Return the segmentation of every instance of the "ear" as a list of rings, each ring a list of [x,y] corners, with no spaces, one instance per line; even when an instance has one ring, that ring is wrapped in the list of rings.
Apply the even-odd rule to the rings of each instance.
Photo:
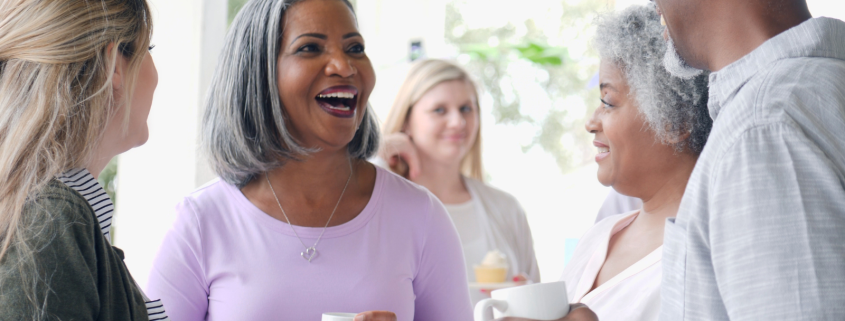
[[[118,91],[122,88],[125,81],[125,75],[126,69],[128,62],[126,58],[123,54],[119,52],[115,53],[118,49],[115,43],[110,43],[107,47],[107,57],[115,56],[115,61],[112,79],[113,90]]]
[[[691,131],[686,130],[679,133],[673,135],[668,139],[667,140],[668,143],[673,144],[677,144],[687,140],[691,135]]]

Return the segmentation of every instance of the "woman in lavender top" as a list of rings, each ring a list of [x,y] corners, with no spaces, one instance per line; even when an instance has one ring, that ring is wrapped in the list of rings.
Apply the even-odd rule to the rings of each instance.
[[[347,0],[251,0],[233,22],[213,81],[203,125],[204,141],[213,169],[222,177],[190,194],[177,207],[177,220],[164,241],[151,273],[148,289],[173,308],[167,311],[174,320],[319,320],[322,312],[362,312],[355,320],[471,320],[471,312],[459,238],[442,204],[423,188],[365,161],[377,150],[378,132],[375,117],[366,103],[375,83],[374,71],[368,59],[352,7]]]

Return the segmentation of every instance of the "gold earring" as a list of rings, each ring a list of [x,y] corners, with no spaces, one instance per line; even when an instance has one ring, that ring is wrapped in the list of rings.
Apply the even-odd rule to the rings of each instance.
[[[665,19],[663,15],[662,16],[661,14],[660,19],[661,26],[666,26],[666,24]]]

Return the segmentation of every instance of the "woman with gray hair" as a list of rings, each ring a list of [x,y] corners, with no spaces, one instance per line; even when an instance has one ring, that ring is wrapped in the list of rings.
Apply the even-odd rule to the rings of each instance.
[[[642,209],[611,216],[594,225],[581,239],[561,278],[566,283],[569,301],[585,304],[602,320],[627,321],[656,320],[660,309],[661,257],[665,222],[676,215],[688,180],[713,125],[707,110],[707,75],[701,75],[687,80],[671,76],[662,64],[666,46],[662,36],[663,27],[653,6],[632,6],[620,12],[607,14],[599,19],[594,44],[601,56],[600,77],[601,103],[586,126],[587,130],[595,135],[594,144],[597,148],[598,178],[603,185],[611,186],[621,194],[643,199]],[[562,320],[578,319],[574,314]],[[579,315],[587,310],[577,309]]]
[[[173,320],[319,320],[324,312],[391,311],[360,313],[354,320],[470,320],[471,312],[459,238],[442,204],[428,191],[366,161],[378,147],[378,127],[367,101],[375,83],[374,70],[366,54],[351,4],[345,0],[252,0],[239,12],[228,34],[221,60],[215,73],[203,123],[203,144],[220,179],[198,189],[177,206],[177,221],[164,240],[149,279],[148,290],[163,299]]]

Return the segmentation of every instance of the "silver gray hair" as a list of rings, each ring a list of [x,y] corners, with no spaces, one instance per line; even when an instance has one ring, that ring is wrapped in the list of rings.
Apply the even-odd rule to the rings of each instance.
[[[226,182],[242,187],[252,180],[257,174],[282,166],[289,160],[299,160],[316,150],[301,146],[291,134],[285,121],[287,116],[279,95],[277,76],[277,59],[281,45],[283,16],[289,7],[304,0],[251,0],[243,7],[234,20],[226,37],[225,44],[209,90],[202,126],[202,147],[208,156],[212,169]],[[351,157],[363,159],[371,157],[377,149],[379,136],[378,123],[369,104],[364,113],[363,121],[347,149]],[[343,2],[355,13],[348,0],[338,0]]]
[[[602,59],[609,59],[622,68],[629,86],[639,106],[639,110],[644,116],[648,124],[663,144],[672,145],[679,151],[686,150],[696,155],[700,154],[706,142],[712,127],[712,120],[707,109],[708,93],[708,72],[685,80],[672,75],[665,69],[663,61],[667,50],[666,41],[661,37],[664,29],[654,6],[650,4],[645,6],[635,5],[618,12],[609,13],[598,17],[594,44]],[[683,140],[677,139],[689,132],[689,137]]]

